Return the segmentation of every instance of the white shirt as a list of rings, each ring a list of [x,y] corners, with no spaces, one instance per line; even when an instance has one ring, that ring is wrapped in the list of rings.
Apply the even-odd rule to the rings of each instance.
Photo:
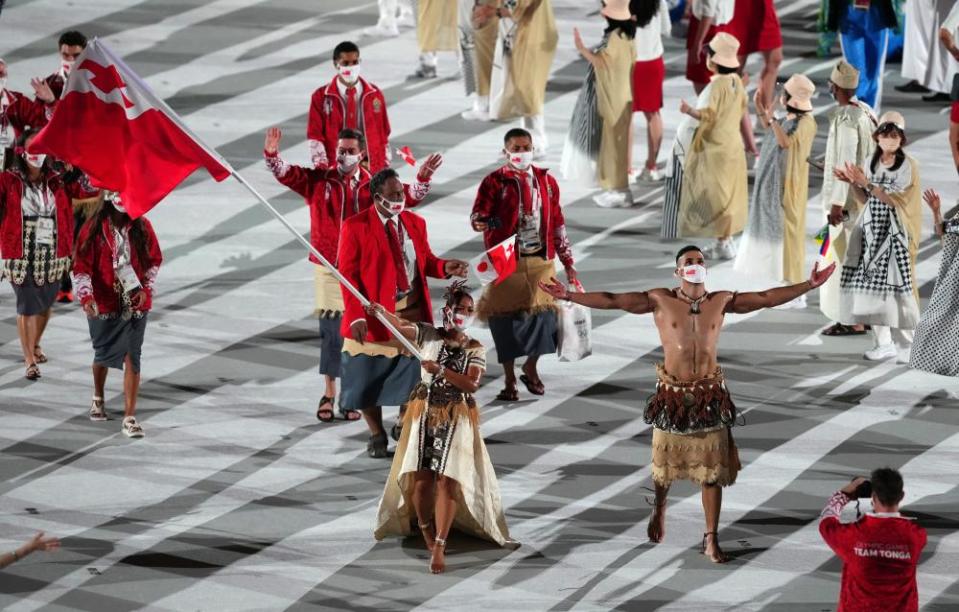
[[[640,62],[654,60],[661,57],[664,53],[662,38],[670,33],[671,25],[668,6],[666,0],[660,0],[658,12],[647,25],[641,28],[637,29],[634,41],[636,50],[636,61]]]
[[[21,210],[23,216],[36,217],[53,217],[56,206],[55,196],[49,189],[43,180],[37,185],[24,181],[24,185],[23,196],[21,200]]]
[[[403,254],[404,262],[404,266],[406,270],[408,282],[411,288],[414,286],[414,281],[416,274],[416,255],[413,243],[408,237],[401,221],[399,215],[391,216],[387,216],[382,213],[379,208],[375,208],[378,217],[384,225],[384,231],[387,231],[386,225],[388,221],[395,221],[395,227]]]
[[[337,77],[336,82],[338,91],[344,102],[347,100],[347,92],[349,88],[348,86],[344,84],[341,78]],[[356,90],[356,99],[358,104],[363,92],[363,86],[361,81],[358,78],[353,88]]]
[[[733,17],[735,6],[735,0],[692,0],[692,13],[696,18],[701,20],[707,17],[714,17],[713,25],[723,25],[729,23]]]

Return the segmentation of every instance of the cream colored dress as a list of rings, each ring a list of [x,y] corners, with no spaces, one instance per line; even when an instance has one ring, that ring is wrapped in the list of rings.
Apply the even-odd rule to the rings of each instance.
[[[746,159],[739,128],[747,105],[745,90],[739,75],[713,75],[708,107],[699,109],[701,118],[686,158],[679,210],[679,235],[683,237],[725,237],[741,232],[746,224],[748,195]]]
[[[597,110],[602,120],[602,133],[597,168],[597,177],[600,187],[606,190],[622,190],[628,188],[628,135],[631,128],[632,110],[632,72],[636,55],[634,42],[617,31],[610,35],[606,48],[597,57],[600,65],[596,67]]]
[[[421,382],[413,392],[408,403],[400,440],[396,448],[391,469],[379,505],[374,536],[378,541],[390,536],[409,536],[416,513],[411,499],[415,472],[425,469],[455,480],[458,485],[456,512],[453,525],[456,529],[507,548],[515,548],[520,545],[510,537],[502,506],[498,482],[479,428],[478,408],[472,395],[460,392],[441,379],[436,378],[423,369]],[[438,330],[430,325],[421,323],[417,327],[416,343],[423,357],[460,373],[466,373],[471,365],[485,369],[486,349],[476,341],[461,349],[445,347]]]
[[[517,0],[512,17],[499,20],[499,31],[497,45],[508,49],[508,68],[501,79],[493,78],[496,84],[491,92],[491,117],[498,120],[539,115],[543,113],[547,81],[558,42],[558,33],[551,0]]]
[[[785,162],[782,206],[784,223],[783,244],[783,280],[790,284],[803,282],[808,276],[805,269],[806,229],[806,210],[808,201],[809,169],[808,159],[816,134],[816,120],[809,114],[804,114],[799,120],[796,131],[790,139]],[[774,138],[771,132],[767,137]]]
[[[454,0],[418,0],[417,31],[417,40],[421,52],[454,51],[459,51],[458,3]]]

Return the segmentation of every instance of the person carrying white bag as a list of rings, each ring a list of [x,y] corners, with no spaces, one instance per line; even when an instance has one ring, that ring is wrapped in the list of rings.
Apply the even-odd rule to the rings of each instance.
[[[558,305],[559,315],[559,339],[557,353],[561,362],[574,362],[582,360],[592,354],[591,334],[591,312],[589,308],[570,301],[560,301]],[[577,281],[571,285],[575,291],[581,293],[585,292],[581,283]]]

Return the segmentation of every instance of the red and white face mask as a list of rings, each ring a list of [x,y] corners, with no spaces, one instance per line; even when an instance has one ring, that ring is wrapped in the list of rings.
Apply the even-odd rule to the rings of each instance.
[[[67,60],[61,59],[61,70],[64,77],[68,77],[75,63],[75,60]]]
[[[533,152],[514,152],[516,153],[507,152],[507,157],[509,165],[513,168],[520,171],[524,171],[528,170],[531,164],[533,156]]]
[[[680,269],[682,279],[693,284],[701,284],[705,283],[706,277],[706,269],[704,266],[697,264],[685,266]]]
[[[359,63],[354,65],[348,66],[337,65],[337,69],[338,73],[343,82],[351,86],[355,84],[359,78],[360,74],[360,67]]]

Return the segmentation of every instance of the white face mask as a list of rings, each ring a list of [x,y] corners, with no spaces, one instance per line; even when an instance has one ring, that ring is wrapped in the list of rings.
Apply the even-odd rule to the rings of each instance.
[[[889,154],[894,153],[900,149],[901,140],[897,137],[888,137],[880,136],[878,139],[878,145],[883,152]]]
[[[701,265],[695,264],[680,268],[681,274],[681,278],[686,281],[695,284],[703,284],[706,279],[706,268]]]
[[[391,215],[397,215],[403,212],[406,203],[405,198],[395,201],[389,200],[382,196],[377,196],[383,206],[385,206],[389,211]]]
[[[471,326],[475,319],[475,315],[468,315],[454,314],[452,317],[452,324],[455,329],[460,332],[464,331]]]
[[[509,165],[515,169],[521,171],[525,171],[529,169],[533,158],[533,152],[517,152],[515,153],[507,152],[507,157]]]
[[[24,155],[25,162],[30,166],[38,169],[42,167],[46,157],[46,154],[32,154],[28,153]]]
[[[341,153],[337,155],[337,161],[338,169],[342,174],[347,174],[353,171],[360,162],[362,158],[361,154],[356,155]]]
[[[61,60],[61,68],[64,76],[68,76],[70,73],[75,62],[75,60]]]
[[[350,66],[346,66],[338,65],[337,68],[338,73],[343,82],[349,85],[354,85],[360,77],[360,64]]]
[[[127,212],[125,208],[120,204],[119,200],[113,200],[112,203],[113,206],[118,212],[126,214]]]

